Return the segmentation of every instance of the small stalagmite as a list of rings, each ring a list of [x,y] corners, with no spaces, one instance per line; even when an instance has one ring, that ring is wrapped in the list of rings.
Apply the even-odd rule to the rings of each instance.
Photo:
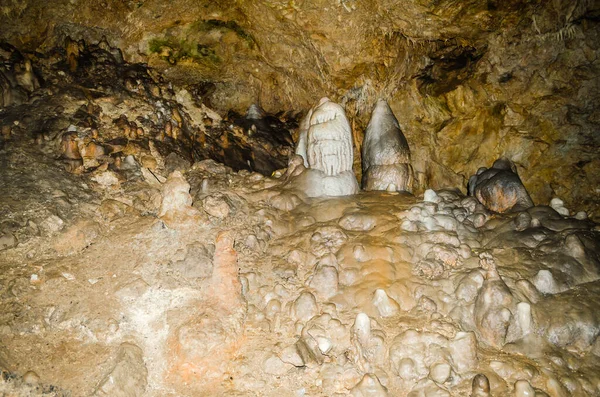
[[[75,72],[78,68],[79,65],[80,47],[79,43],[77,41],[73,40],[69,37],[66,37],[65,42],[66,57],[70,72]]]
[[[490,383],[487,377],[483,374],[478,374],[473,378],[472,385],[472,391],[470,397],[490,397],[491,395],[490,387]]]
[[[362,166],[363,170],[362,185],[363,190],[412,191],[413,171],[410,162],[410,151],[407,141],[402,132],[398,122],[387,102],[383,99],[379,99],[376,104],[366,131],[362,149]]]

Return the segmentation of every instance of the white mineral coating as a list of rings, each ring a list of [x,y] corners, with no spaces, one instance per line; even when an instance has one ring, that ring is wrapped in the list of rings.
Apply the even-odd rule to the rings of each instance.
[[[563,207],[558,207],[554,209],[561,215],[567,217],[570,215],[570,211],[567,208]]]
[[[254,120],[258,120],[263,119],[266,115],[265,111],[258,105],[257,104],[254,104],[250,105],[246,113],[246,118],[249,119]]]
[[[111,171],[104,171],[92,177],[92,181],[93,180],[103,187],[107,188],[119,186],[119,180],[117,174]]]
[[[359,269],[352,268],[348,268],[346,269],[342,269],[339,273],[339,284],[343,286],[350,286],[355,284],[360,278],[360,273]]]
[[[306,322],[318,314],[318,308],[315,296],[311,292],[303,291],[300,295],[294,302],[292,306],[292,316],[297,320],[302,322]]]
[[[588,219],[588,214],[584,211],[580,211],[576,213],[575,218],[578,220],[584,220]]]
[[[534,389],[527,380],[519,380],[515,382],[514,389],[514,396],[517,397],[535,397],[536,393]]]
[[[306,136],[306,145],[301,135],[295,152],[306,159],[307,166],[305,170],[291,180],[291,185],[302,191],[309,197],[332,196],[343,196],[356,194],[359,190],[358,183],[352,169],[353,159],[352,134],[350,125],[342,107],[326,98],[322,98],[319,103],[312,111]]]
[[[483,374],[478,374],[473,378],[472,385],[472,389],[470,397],[491,397],[491,392],[490,383],[487,377]]]
[[[274,320],[279,314],[281,311],[282,306],[280,301],[277,299],[270,299],[265,308],[265,317],[270,320]]]
[[[239,279],[241,287],[241,292],[244,297],[246,297],[248,293],[250,287],[248,278],[244,275],[243,275],[239,277]]]
[[[410,393],[408,393],[407,397],[450,397],[450,393],[446,390],[433,381],[429,379],[423,379],[416,384],[413,388]]]
[[[64,228],[64,222],[61,218],[56,215],[51,215],[40,223],[39,227],[44,233],[48,234],[52,234],[58,232]]]
[[[407,364],[404,359],[408,358],[412,360],[416,380],[427,377],[429,373],[429,368],[436,363],[441,362],[445,362],[450,353],[448,346],[448,339],[441,335],[433,332],[420,332],[410,329],[395,337],[389,349],[389,358],[392,369],[394,373],[399,375],[407,370],[403,366]]]
[[[279,358],[284,362],[290,364],[296,367],[304,367],[305,363],[299,352],[296,344],[284,348],[280,353]]]
[[[23,376],[23,381],[27,384],[32,385],[36,385],[40,382],[40,378],[39,376],[36,372],[32,371],[27,371]]]
[[[295,151],[295,154],[302,157],[304,166],[307,168],[309,167],[308,162],[307,149],[308,135],[308,131],[310,127],[310,122],[312,114],[313,109],[310,109],[306,115],[304,116],[299,125],[299,136]]]
[[[435,191],[431,189],[427,189],[424,193],[424,196],[423,201],[428,202],[435,203],[439,203],[441,200],[441,198],[437,195]]]
[[[409,381],[416,380],[418,376],[415,370],[415,363],[411,358],[405,357],[400,360],[397,364],[397,368],[396,368],[398,376],[399,376],[404,380]]]
[[[331,101],[327,98],[322,98],[317,106],[313,109],[310,121],[310,125],[307,136],[307,152],[309,168],[321,171],[328,176],[338,175],[343,172],[352,170],[353,157],[351,128],[343,108],[339,105]]]
[[[310,320],[302,330],[301,335],[301,339],[309,352],[315,357],[319,357],[326,354],[330,356],[338,357],[342,357],[350,344],[350,334],[347,327],[342,324],[338,319],[333,318],[331,314],[325,313]]]
[[[343,216],[338,223],[340,226],[346,230],[357,231],[371,231],[376,225],[378,219],[374,216],[363,212],[361,213],[353,213]]]
[[[356,317],[355,321],[352,328],[352,332],[355,337],[360,344],[364,347],[368,346],[371,335],[371,324],[369,316],[364,313],[359,313]]]
[[[550,207],[552,208],[561,215],[565,216],[569,216],[571,214],[570,213],[568,209],[564,207],[564,201],[559,198],[554,197],[550,202]]]
[[[280,376],[285,374],[289,369],[294,367],[290,364],[286,363],[280,359],[277,355],[273,354],[268,356],[263,363],[263,371],[268,374],[272,375],[276,375]]]
[[[388,393],[387,389],[382,385],[379,379],[376,375],[371,373],[366,373],[363,377],[359,383],[355,386],[354,386],[350,392],[350,395],[354,397],[387,397]]]
[[[410,152],[408,144],[401,130],[397,120],[387,102],[383,99],[379,99],[374,108],[366,130],[362,148],[362,167],[363,171],[362,186],[364,190],[412,191],[413,171],[410,162]]]
[[[521,331],[522,336],[528,335],[531,331],[532,320],[531,309],[531,305],[526,302],[521,302],[517,304],[517,321]]]
[[[284,211],[291,211],[299,205],[302,204],[302,201],[297,195],[290,192],[285,192],[271,198],[268,203],[275,208]]]
[[[427,231],[432,231],[439,230],[438,224],[433,216],[426,216],[422,218],[421,219],[421,224],[423,228]]]
[[[183,176],[180,171],[175,171],[169,175],[169,176],[163,187],[162,193],[163,197],[159,214],[160,217],[165,216],[169,211],[179,212],[191,207],[192,202],[192,198],[189,193],[190,189],[190,185]]]
[[[358,244],[353,247],[353,256],[356,261],[361,262],[365,262],[369,260],[370,258],[367,251],[364,246],[365,245],[359,244]]]
[[[324,256],[319,259],[317,265],[320,266],[329,266],[333,267],[337,269],[339,265],[336,256],[332,253],[331,253]]]
[[[472,371],[478,365],[477,344],[477,338],[473,332],[457,332],[454,338],[449,341],[449,350],[452,361],[455,370],[460,374],[468,371]]]
[[[436,220],[437,225],[446,230],[451,231],[456,231],[456,230],[458,226],[458,222],[454,217],[447,215],[440,214],[436,214],[432,217]]]
[[[405,231],[412,232],[416,232],[418,231],[418,227],[416,223],[408,220],[404,220],[401,224],[401,229]]]
[[[318,347],[322,354],[327,354],[331,350],[333,346],[332,342],[328,338],[322,337],[317,337],[316,339],[318,346]]]
[[[391,317],[395,315],[399,312],[400,308],[399,304],[394,300],[389,297],[383,289],[377,289],[374,294],[372,302],[377,309],[381,317]]]
[[[321,266],[315,273],[312,277],[309,282],[309,286],[315,290],[318,294],[328,299],[336,294],[338,290],[338,272],[335,267],[329,266]]]
[[[297,177],[293,181],[294,186],[303,192],[309,197],[318,197],[327,196],[332,197],[353,195],[358,193],[360,190],[353,171],[344,171],[335,175],[327,175],[319,170],[311,169],[307,169]]]
[[[430,379],[431,379],[437,383],[441,384],[446,382],[449,378],[451,373],[451,366],[447,363],[437,363],[430,367],[430,371],[429,375]]]
[[[534,284],[538,291],[544,294],[554,294],[560,292],[555,280],[552,274],[549,270],[540,270],[533,279],[532,282]]]
[[[585,247],[580,238],[575,234],[569,234],[565,239],[565,247],[569,255],[573,256],[575,258],[585,262],[586,258],[586,252]]]

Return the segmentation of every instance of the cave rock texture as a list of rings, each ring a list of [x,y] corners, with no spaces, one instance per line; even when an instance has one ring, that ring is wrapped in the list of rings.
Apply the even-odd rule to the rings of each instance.
[[[600,397],[600,2],[588,0],[284,0],[0,0],[0,396],[68,397],[75,396],[445,397]]]
[[[402,3],[386,0],[363,2],[354,0],[266,1],[143,0],[137,1],[105,0],[101,2],[57,0],[49,3],[36,0],[5,0],[0,11],[1,38],[25,50],[44,50],[64,43],[66,36],[98,43],[104,35],[112,46],[120,48],[126,60],[144,62],[164,72],[169,81],[198,86],[213,107],[224,110],[235,109],[243,113],[255,101],[271,112],[292,109],[307,109],[323,95],[343,104],[356,126],[366,126],[372,108],[379,96],[387,98],[413,150],[413,164],[418,187],[466,186],[467,178],[482,166],[504,155],[515,163],[534,202],[548,202],[554,195],[562,198],[571,209],[598,205],[599,168],[598,131],[600,120],[598,71],[600,34],[598,22],[599,3],[587,0],[435,1],[410,0]],[[354,141],[359,149],[362,138],[358,133]]]

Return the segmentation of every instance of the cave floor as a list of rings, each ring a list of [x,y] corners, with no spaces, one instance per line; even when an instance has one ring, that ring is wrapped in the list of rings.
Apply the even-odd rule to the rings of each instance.
[[[267,177],[246,171],[236,172],[210,160],[198,162],[162,183],[151,179],[139,165],[126,171],[97,171],[82,175],[68,174],[57,160],[42,153],[27,137],[13,137],[0,152],[2,247],[0,254],[0,390],[4,395],[109,396],[385,396],[468,396],[477,373],[487,376],[493,396],[573,396],[600,395],[600,330],[599,231],[594,222],[558,216],[547,207],[535,207],[524,215],[500,215],[488,213],[456,191],[439,191],[427,201],[403,193],[367,193],[341,198],[308,199],[286,184],[285,175]],[[179,198],[189,190],[193,205]]]

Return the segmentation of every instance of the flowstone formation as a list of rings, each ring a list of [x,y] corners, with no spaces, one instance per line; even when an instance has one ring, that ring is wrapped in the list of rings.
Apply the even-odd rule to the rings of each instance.
[[[410,150],[407,142],[394,115],[387,102],[383,99],[379,99],[374,108],[368,125],[366,129],[362,150],[362,166],[363,170],[362,181],[362,188],[367,191],[376,190],[399,191],[412,192],[413,172],[410,162]]]
[[[106,395],[161,396],[231,395],[250,396],[506,396],[588,396],[600,394],[600,315],[600,230],[589,218],[564,216],[548,206],[535,206],[520,212],[500,214],[489,211],[474,198],[453,190],[428,190],[422,199],[393,192],[363,192],[352,196],[315,198],[292,194],[288,187],[293,168],[267,176],[245,170],[237,171],[211,160],[197,161],[169,174],[157,167],[155,179],[143,179],[131,168],[114,169],[115,184],[108,184],[95,173],[73,174],[64,170],[61,160],[43,153],[28,134],[17,131],[4,146],[2,180],[11,201],[0,200],[10,222],[2,221],[2,231],[16,239],[0,252],[3,315],[0,326],[1,392],[31,396]],[[291,164],[304,173],[302,157],[295,156]],[[156,154],[158,163],[170,157]]]
[[[296,149],[296,154],[302,157],[306,169],[294,178],[291,184],[309,197],[332,196],[345,196],[358,193],[359,187],[356,178],[352,169],[353,159],[352,131],[344,110],[340,105],[333,102],[327,98],[322,98],[318,104],[310,110],[300,124],[300,134]]]

